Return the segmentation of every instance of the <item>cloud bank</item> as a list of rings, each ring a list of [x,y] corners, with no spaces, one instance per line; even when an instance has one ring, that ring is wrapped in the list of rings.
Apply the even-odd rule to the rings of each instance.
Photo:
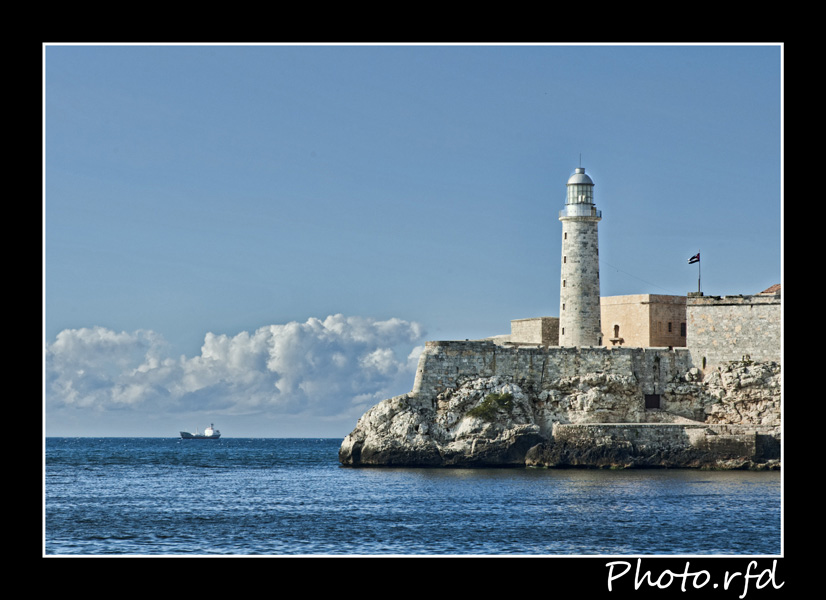
[[[338,315],[262,327],[252,333],[242,332],[232,336],[207,333],[198,357],[169,357],[168,346],[160,334],[151,331],[117,332],[101,327],[62,330],[46,348],[46,411],[73,407],[90,411],[149,410],[167,413],[196,411],[223,415],[285,414],[328,417],[360,414],[378,401],[411,390],[424,332],[419,324],[395,318],[383,321]]]

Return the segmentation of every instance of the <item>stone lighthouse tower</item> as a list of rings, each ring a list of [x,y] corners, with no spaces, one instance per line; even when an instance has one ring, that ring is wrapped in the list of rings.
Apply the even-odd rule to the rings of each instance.
[[[567,185],[567,197],[565,207],[560,213],[559,219],[562,223],[562,254],[560,296],[559,346],[602,346],[600,310],[600,296],[598,238],[598,224],[601,219],[601,211],[596,210],[594,203],[594,183],[580,166],[569,179]]]

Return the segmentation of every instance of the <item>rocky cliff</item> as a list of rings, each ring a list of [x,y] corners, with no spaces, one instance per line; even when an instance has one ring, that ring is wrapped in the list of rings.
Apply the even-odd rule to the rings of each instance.
[[[626,468],[632,467],[779,468],[781,368],[777,363],[733,362],[709,370],[704,374],[668,350],[629,349],[619,353],[610,349],[508,348],[437,343],[424,352],[413,392],[383,401],[366,412],[340,446],[339,459],[344,466],[518,467],[528,466]],[[658,407],[646,407],[645,397],[656,397]],[[437,379],[427,370],[435,365],[439,371]]]

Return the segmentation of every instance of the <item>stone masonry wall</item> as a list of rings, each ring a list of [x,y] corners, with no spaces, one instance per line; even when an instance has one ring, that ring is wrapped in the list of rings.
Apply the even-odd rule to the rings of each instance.
[[[555,317],[540,317],[534,318],[511,320],[511,332],[509,341],[513,343],[544,345],[550,345],[554,346],[558,345],[559,329],[559,319]]]
[[[634,378],[640,393],[639,402],[643,401],[643,394],[660,394],[665,392],[669,383],[680,377],[692,368],[691,357],[687,349],[596,347],[579,348],[557,347],[506,347],[487,341],[437,341],[428,343],[420,358],[412,393],[434,398],[445,390],[458,388],[465,380],[499,376],[508,378],[536,394],[553,387],[558,380],[573,377],[598,375],[606,377]]]
[[[648,467],[751,468],[766,468],[776,463],[780,457],[778,444],[774,439],[753,430],[733,431],[715,431],[714,427],[701,424],[665,424],[655,425],[635,423],[631,424],[555,424],[553,431],[553,442],[533,448],[526,458],[526,465],[533,466]]]
[[[747,356],[750,360],[781,362],[781,294],[760,294],[747,296],[703,297],[688,297],[687,302],[687,343],[698,366],[706,367],[729,361],[743,360]]]

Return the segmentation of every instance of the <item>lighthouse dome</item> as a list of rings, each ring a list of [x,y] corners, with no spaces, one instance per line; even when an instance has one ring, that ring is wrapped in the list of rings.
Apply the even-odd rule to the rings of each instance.
[[[594,185],[593,180],[585,173],[585,169],[581,167],[578,167],[568,180],[567,185]]]

